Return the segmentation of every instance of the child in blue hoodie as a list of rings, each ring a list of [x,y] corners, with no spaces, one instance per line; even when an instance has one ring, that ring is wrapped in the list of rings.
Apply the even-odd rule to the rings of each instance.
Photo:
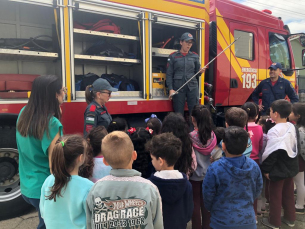
[[[192,187],[185,174],[178,171],[179,170],[174,170],[174,166],[181,154],[182,147],[182,143],[180,139],[176,137],[171,133],[165,133],[154,136],[151,141],[146,144],[147,149],[150,151],[153,165],[157,172],[148,179],[158,187],[162,200],[164,229],[185,229],[192,216],[194,206],[193,205],[193,198]]]
[[[256,162],[242,154],[247,146],[248,138],[248,134],[242,127],[231,126],[226,128],[222,146],[226,156],[211,164],[209,167],[203,183],[203,198],[206,209],[211,212],[211,228],[218,229],[256,229],[256,221],[253,206],[254,200],[261,194],[263,183],[260,169]]]

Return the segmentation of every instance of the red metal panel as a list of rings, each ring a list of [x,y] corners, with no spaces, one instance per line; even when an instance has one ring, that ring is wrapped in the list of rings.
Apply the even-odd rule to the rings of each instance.
[[[233,36],[235,30],[241,31],[249,33],[252,37],[253,41],[253,60],[249,60],[243,59],[236,57],[232,46],[231,49],[232,49],[231,56],[232,63],[234,58],[238,65],[234,66],[231,63],[231,79],[236,79],[238,83],[238,88],[230,88],[229,103],[230,106],[241,105],[245,103],[251,95],[255,87],[252,81],[254,81],[251,77],[255,77],[255,85],[257,81],[259,72],[258,63],[258,52],[259,42],[257,34],[257,28],[251,25],[246,24],[241,22],[238,23],[234,22],[230,22],[230,31]],[[249,75],[251,80],[249,86],[251,87],[243,87],[243,83],[240,79],[243,75]],[[243,68],[249,68],[254,69],[258,72],[254,73],[250,73],[239,71]],[[229,42],[233,42],[232,40]],[[236,43],[235,46],[236,48]]]
[[[230,87],[230,65],[231,67],[230,61],[225,54],[221,54],[215,61],[214,78],[214,86],[215,90],[214,91],[215,105],[218,106],[228,106],[229,93]],[[217,36],[223,36],[221,38],[217,37],[217,40],[222,39],[227,40],[224,38],[230,35],[228,34],[224,34],[224,31],[221,31],[218,27],[217,29],[218,31]],[[223,50],[221,46],[218,41],[217,44],[217,53],[219,53],[223,51]],[[226,24],[229,24],[229,21],[225,20]]]
[[[173,111],[172,105],[171,101],[167,100],[156,100],[146,101],[111,101],[106,104],[107,109],[111,115],[120,114],[146,113],[161,112],[166,112]],[[84,112],[87,106],[86,102],[72,102],[70,103],[64,103],[62,107],[63,115],[62,119],[62,123],[64,127],[64,133],[82,133],[83,129],[84,117]]]
[[[210,0],[211,7],[213,5],[217,6],[216,7],[221,13],[224,18],[230,19],[251,24],[258,26],[269,27],[280,30],[284,31],[283,25],[284,27],[283,21],[274,16],[238,3],[232,1],[226,0]]]

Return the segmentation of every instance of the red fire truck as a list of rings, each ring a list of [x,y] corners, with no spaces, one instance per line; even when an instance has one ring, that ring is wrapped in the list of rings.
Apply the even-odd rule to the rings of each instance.
[[[106,104],[111,115],[123,115],[127,117],[135,117],[139,114],[144,114],[148,117],[151,113],[172,112],[172,105],[166,93],[165,82],[166,65],[168,55],[177,49],[176,40],[185,32],[191,32],[197,40],[192,50],[199,54],[202,67],[223,50],[239,36],[239,40],[214,61],[199,80],[201,103],[211,98],[218,112],[223,112],[226,107],[241,105],[247,101],[260,81],[268,77],[268,68],[272,62],[280,62],[283,66],[283,76],[295,86],[294,60],[289,39],[289,28],[283,24],[281,19],[274,16],[267,10],[263,12],[226,0],[54,0],[2,0],[0,4],[0,207],[0,219],[20,214],[28,207],[21,198],[18,168],[18,153],[16,145],[15,130],[17,116],[22,107],[26,105],[32,82],[37,75],[55,74],[61,77],[64,85],[68,89],[67,100],[62,107],[63,114],[62,121],[65,133],[81,133],[83,128],[83,114],[86,107],[84,91],[79,85],[89,72],[99,76],[106,74],[124,75],[126,79],[135,81],[140,88],[135,91],[119,91],[113,94],[111,100]],[[106,42],[124,51],[129,56],[92,55],[87,52],[89,48],[101,41]],[[109,20],[120,29],[114,31],[89,29],[87,25]],[[213,89],[209,94],[205,93],[204,83],[213,84]],[[52,48],[46,48],[52,41]]]

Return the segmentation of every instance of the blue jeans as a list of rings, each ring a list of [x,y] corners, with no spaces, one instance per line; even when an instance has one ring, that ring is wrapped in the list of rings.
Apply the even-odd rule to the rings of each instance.
[[[40,211],[39,207],[40,199],[29,198],[23,195],[22,194],[23,199],[29,204],[30,204],[35,207],[38,212],[39,219],[39,223],[37,227],[37,229],[46,229],[46,227],[44,221],[41,217]]]

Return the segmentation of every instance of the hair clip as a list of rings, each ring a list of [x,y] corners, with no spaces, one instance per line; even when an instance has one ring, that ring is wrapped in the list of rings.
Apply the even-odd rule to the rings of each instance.
[[[111,123],[116,124],[116,122],[114,121]]]
[[[151,114],[151,117],[145,119],[146,124],[151,118],[157,118],[161,124],[162,126],[162,123],[160,119],[158,119],[157,115],[153,114]]]
[[[274,120],[270,119],[272,118],[268,118],[267,117],[266,122],[270,121],[271,123],[275,123]]]
[[[136,129],[133,127],[132,127],[128,130],[126,130],[130,133],[128,134],[132,134],[136,132]]]
[[[248,111],[250,111],[250,108],[247,108]]]
[[[146,127],[146,130],[151,134],[153,134],[153,130],[148,127]]]
[[[149,120],[149,119],[153,118],[157,118],[157,115],[153,114],[151,114],[151,117],[145,119],[146,124]]]
[[[63,141],[61,141],[60,142],[62,145],[63,148],[64,146],[65,145]]]

